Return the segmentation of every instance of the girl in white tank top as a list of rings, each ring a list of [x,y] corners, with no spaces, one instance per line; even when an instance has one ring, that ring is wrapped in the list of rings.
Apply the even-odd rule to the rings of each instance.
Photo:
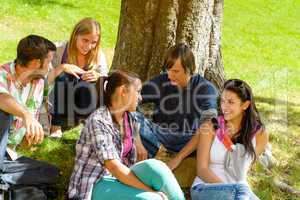
[[[246,174],[251,164],[264,150],[268,140],[268,137],[264,130],[260,117],[255,105],[251,89],[248,84],[241,80],[236,79],[232,79],[225,82],[221,96],[221,108],[222,114],[216,119],[202,124],[199,130],[199,138],[197,150],[197,175],[191,189],[191,194],[192,200],[199,200],[206,199],[215,200],[219,199],[226,200],[259,199],[251,190],[247,183],[247,177],[242,175],[240,179],[232,175],[232,168],[234,172],[242,173]],[[224,160],[228,161],[227,154],[234,155],[236,146],[243,146],[245,152],[240,160],[236,160],[231,156],[230,164],[229,168]],[[236,170],[240,166],[244,167]],[[231,165],[235,167],[230,168]]]

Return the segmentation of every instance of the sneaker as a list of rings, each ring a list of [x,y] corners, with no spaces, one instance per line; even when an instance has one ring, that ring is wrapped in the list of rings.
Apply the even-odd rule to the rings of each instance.
[[[51,132],[49,136],[49,137],[53,138],[57,138],[58,139],[62,138],[63,134],[60,126],[52,126],[51,128]]]

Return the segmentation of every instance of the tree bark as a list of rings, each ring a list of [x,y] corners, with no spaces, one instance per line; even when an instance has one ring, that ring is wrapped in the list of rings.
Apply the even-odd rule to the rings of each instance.
[[[221,27],[223,15],[223,0],[152,0],[148,1],[132,0],[122,0],[118,37],[111,69],[126,69],[135,72],[140,75],[141,79],[144,81],[156,75],[161,71],[166,54],[169,48],[179,42],[184,42],[188,44],[194,52],[196,60],[197,72],[204,76],[215,84],[219,89],[224,81],[224,73],[221,52]]]

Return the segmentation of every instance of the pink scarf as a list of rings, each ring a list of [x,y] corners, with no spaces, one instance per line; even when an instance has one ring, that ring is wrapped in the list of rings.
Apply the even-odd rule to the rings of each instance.
[[[233,151],[234,147],[234,145],[232,141],[228,135],[227,132],[225,125],[225,121],[223,116],[219,116],[217,119],[219,127],[216,132],[216,134],[219,140],[220,141],[224,144],[225,148],[229,151]]]
[[[220,141],[224,144],[225,148],[229,151],[234,151],[232,150],[236,147],[235,146],[232,141],[228,134],[227,135],[227,130],[225,126],[225,120],[223,116],[219,116],[217,119],[219,127],[216,132],[216,134],[219,140]],[[252,138],[254,137],[257,132],[261,129],[261,127],[257,122],[254,129],[254,131],[252,133]]]

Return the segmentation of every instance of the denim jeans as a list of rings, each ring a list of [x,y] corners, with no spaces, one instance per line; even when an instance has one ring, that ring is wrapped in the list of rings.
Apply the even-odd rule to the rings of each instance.
[[[259,200],[259,199],[251,190],[246,184],[232,183],[234,184],[208,184],[202,183],[204,184],[199,184],[192,187],[191,190],[191,199],[194,200],[200,200],[204,199],[215,200]]]
[[[95,83],[90,83],[77,78],[69,74],[63,73],[58,77],[56,78],[53,92],[50,95],[50,101],[53,105],[51,125],[62,126],[63,129],[67,129],[73,127],[79,123],[81,119],[86,119],[90,114],[96,110],[97,102],[97,93]]]
[[[153,158],[156,154],[161,144],[169,151],[174,152],[179,152],[189,141],[192,137],[194,133],[185,133],[173,132],[169,129],[167,128],[163,128],[146,118],[144,115],[138,112],[137,112],[132,113],[132,114],[136,121],[139,123],[140,127],[140,133],[141,139],[143,144],[147,150],[149,155],[149,158]]]
[[[152,188],[156,191],[160,191],[167,195],[169,200],[185,200],[184,195],[175,177],[170,169],[161,161],[153,159],[149,159],[137,163],[130,168],[133,173],[146,185]],[[146,192],[146,191],[129,186],[122,183],[113,177],[103,177],[94,185],[93,190],[92,200],[106,200],[110,199],[119,200],[162,200],[161,196],[152,192]]]
[[[5,112],[0,110],[0,170],[3,170],[3,164],[5,159],[7,143],[8,143],[8,138],[11,125],[13,120],[13,116],[9,114],[5,113]]]

